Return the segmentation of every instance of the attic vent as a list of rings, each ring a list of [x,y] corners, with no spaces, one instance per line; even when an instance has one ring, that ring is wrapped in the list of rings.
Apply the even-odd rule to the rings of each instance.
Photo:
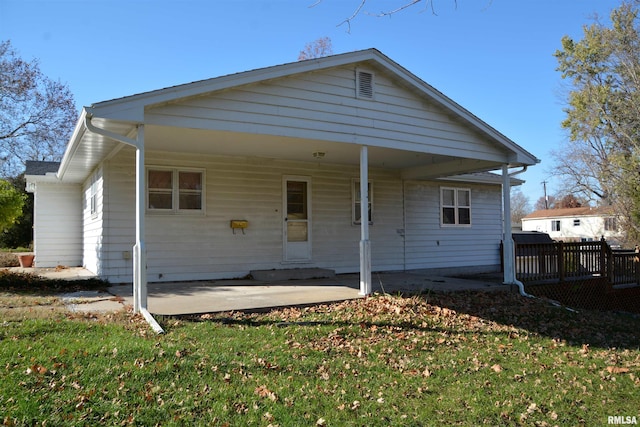
[[[360,70],[356,70],[356,76],[357,98],[373,99],[374,95],[373,83],[374,77],[373,73]]]

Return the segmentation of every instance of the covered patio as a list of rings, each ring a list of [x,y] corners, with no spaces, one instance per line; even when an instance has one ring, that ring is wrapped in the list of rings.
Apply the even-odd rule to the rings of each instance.
[[[332,278],[270,281],[246,279],[182,282],[148,283],[148,299],[149,311],[155,315],[182,315],[234,311],[262,311],[280,307],[313,305],[360,298],[364,298],[359,292],[359,274],[339,274]],[[491,275],[484,274],[474,279],[445,276],[435,276],[430,272],[413,271],[409,272],[384,272],[372,274],[373,293],[415,294],[435,292],[490,291],[512,291],[512,286],[502,284],[502,276],[498,273]],[[108,287],[107,292],[81,292],[63,296],[72,310],[80,312],[104,312],[124,310],[127,305],[133,306],[133,290],[130,284],[116,284]],[[16,268],[11,271],[31,273],[54,279],[80,280],[92,277],[91,273],[81,268],[56,269],[42,268]]]
[[[159,330],[149,313],[168,314],[170,309],[154,305],[152,282],[181,284],[246,276],[251,270],[273,270],[303,267],[325,268],[351,275],[348,283],[324,284],[319,294],[325,295],[329,286],[347,287],[356,297],[370,295],[382,282],[371,272],[474,267],[494,268],[499,264],[497,244],[504,240],[505,264],[503,282],[517,285],[513,271],[509,193],[514,177],[539,161],[536,157],[376,49],[371,49],[242,72],[96,103],[83,109],[57,173],[26,176],[36,199],[34,242],[37,266],[81,265],[112,282],[133,282],[133,307]],[[186,287],[167,300],[170,307],[182,304],[173,300],[191,292]],[[240,291],[219,291],[212,301]],[[302,289],[316,303],[308,285]],[[245,294],[245,300],[260,300]]]

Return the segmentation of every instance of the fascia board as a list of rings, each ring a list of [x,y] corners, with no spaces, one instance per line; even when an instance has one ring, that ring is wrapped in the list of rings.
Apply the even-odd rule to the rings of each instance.
[[[84,122],[87,113],[86,108],[83,108],[81,112],[80,117],[74,129],[74,131],[67,145],[59,168],[57,174],[57,178],[61,181],[64,177],[65,173],[74,154],[78,148],[82,140],[82,138],[87,129],[84,126]]]
[[[153,106],[227,89],[301,73],[320,70],[352,63],[376,59],[380,53],[372,49],[291,63],[252,70],[166,88],[94,104],[91,108],[95,115],[104,118],[116,118],[114,115],[116,111],[123,111],[118,119],[123,120],[140,121],[144,120],[144,109]]]
[[[502,175],[487,175],[462,174],[448,177],[438,178],[437,181],[447,181],[466,182],[482,184],[493,184],[502,185]],[[526,181],[516,178],[511,177],[510,182],[511,186],[516,186],[521,185]]]

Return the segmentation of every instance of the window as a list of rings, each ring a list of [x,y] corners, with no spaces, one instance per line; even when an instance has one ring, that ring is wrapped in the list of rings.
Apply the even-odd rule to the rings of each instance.
[[[573,226],[580,226],[581,222],[580,219],[574,219],[573,222]]]
[[[560,224],[560,220],[552,220],[551,223],[551,230],[554,231],[560,231],[561,229]]]
[[[605,231],[617,231],[617,222],[615,217],[606,217],[608,218],[604,218],[604,227]]]
[[[98,184],[99,176],[97,170],[91,177],[91,183],[89,191],[89,199],[90,213],[92,217],[97,216],[97,202]]]
[[[147,175],[147,209],[151,211],[168,212],[199,212],[203,211],[203,191],[204,173],[201,171],[169,169],[149,169]]]
[[[441,190],[441,224],[444,226],[454,226],[458,225],[463,226],[467,226],[471,225],[471,212],[470,189],[454,188],[447,188],[443,187]]]
[[[354,224],[361,224],[361,196],[360,181],[354,179],[352,189],[353,187],[353,203],[352,218]],[[368,220],[371,225],[372,222],[373,198],[372,183],[368,181]]]

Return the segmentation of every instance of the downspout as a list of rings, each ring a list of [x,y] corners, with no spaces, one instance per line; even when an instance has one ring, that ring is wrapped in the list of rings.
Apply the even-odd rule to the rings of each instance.
[[[145,180],[144,157],[144,124],[137,124],[137,138],[133,139],[95,126],[91,123],[92,116],[89,112],[85,117],[84,125],[89,131],[123,143],[132,146],[136,149],[136,242],[133,248],[134,257],[133,264],[133,276],[134,312],[141,313],[154,331],[159,334],[165,332],[162,328],[148,311],[147,304],[146,248],[144,239],[145,221]]]
[[[516,279],[515,262],[515,245],[512,237],[511,226],[512,228],[511,218],[510,195],[510,179],[515,176],[524,172],[528,169],[525,164],[520,170],[510,173],[508,171],[508,164],[502,165],[503,191],[503,228],[503,238],[504,280],[504,284],[514,284],[518,286],[520,295],[530,298],[534,297],[525,292],[523,283]]]

